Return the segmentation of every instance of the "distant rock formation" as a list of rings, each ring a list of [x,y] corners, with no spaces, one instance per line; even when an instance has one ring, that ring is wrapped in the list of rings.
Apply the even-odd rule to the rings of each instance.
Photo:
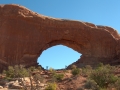
[[[106,26],[98,26],[91,23],[78,21],[62,19],[58,19],[45,16],[36,13],[31,11],[28,9],[22,6],[16,5],[1,5],[0,8],[0,69],[2,70],[7,68],[7,66],[12,65],[19,64],[23,64],[28,67],[31,66],[37,65],[37,59],[41,54],[42,52],[52,46],[61,44],[69,47],[73,49],[82,54],[81,59],[77,61],[77,63],[78,67],[81,63],[84,64],[95,64],[102,61],[103,62],[109,63],[113,62],[117,64],[120,62],[120,36],[117,32],[117,31],[110,27]]]

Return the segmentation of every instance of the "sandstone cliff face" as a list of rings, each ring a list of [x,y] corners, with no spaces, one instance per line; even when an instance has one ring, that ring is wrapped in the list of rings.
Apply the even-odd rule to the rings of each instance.
[[[31,11],[22,6],[16,5],[1,5],[0,8],[0,68],[3,69],[9,65],[22,64],[26,66],[37,65],[37,59],[43,51],[47,49],[52,46],[60,44],[65,45],[77,51],[82,54],[82,58],[88,58],[82,61],[85,63],[90,60],[88,59],[93,57],[90,62],[94,63],[92,60],[99,62],[99,58],[103,58],[103,62],[104,61],[109,59],[109,61],[116,60],[115,57],[117,57],[117,61],[120,57],[120,36],[117,32],[117,31],[110,27],[104,26],[97,26],[91,23],[85,22],[75,21],[73,20],[57,19],[41,15]]]

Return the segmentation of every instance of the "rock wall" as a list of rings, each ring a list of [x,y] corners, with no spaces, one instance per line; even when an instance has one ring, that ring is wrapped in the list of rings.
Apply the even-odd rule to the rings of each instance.
[[[16,5],[1,5],[0,8],[0,68],[1,70],[7,68],[7,66],[12,65],[19,64],[23,64],[27,66],[37,65],[37,59],[43,51],[55,45],[61,44],[69,47],[73,49],[82,54],[82,58],[88,58],[88,59],[85,59],[85,61],[82,59],[84,61],[84,65],[87,61],[89,61],[89,58],[93,58],[94,59],[90,59],[90,62],[94,64],[93,60],[94,62],[97,57],[97,62],[99,62],[99,58],[103,58],[102,62],[109,59],[109,63],[110,62],[117,59],[119,63],[120,61],[120,36],[117,32],[117,31],[110,27],[106,26],[98,26],[91,23],[78,21],[62,19],[58,19],[45,16],[36,13],[31,11],[28,9],[22,6]]]

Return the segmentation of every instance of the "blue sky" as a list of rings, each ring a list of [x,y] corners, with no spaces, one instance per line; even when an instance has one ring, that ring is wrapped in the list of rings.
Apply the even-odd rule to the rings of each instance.
[[[0,4],[18,4],[24,6],[33,11],[44,15],[56,18],[62,18],[66,19],[77,20],[94,23],[94,24],[99,25],[103,25],[112,27],[118,31],[120,34],[120,0],[0,0]],[[65,46],[57,45],[59,46],[55,46],[48,49],[43,52],[38,61],[40,62],[42,66],[46,68],[46,66],[52,67],[56,69],[64,68],[66,64],[67,65],[68,65],[77,60],[80,56],[81,55],[70,48],[69,48]]]

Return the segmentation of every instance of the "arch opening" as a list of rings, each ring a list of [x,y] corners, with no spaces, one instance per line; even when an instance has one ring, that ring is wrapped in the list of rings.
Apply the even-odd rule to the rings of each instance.
[[[38,57],[37,61],[39,65],[40,65],[45,69],[53,68],[56,69],[63,69],[71,64],[75,62],[79,59],[80,59],[81,54],[80,53],[76,51],[71,48],[67,47],[69,46],[61,45],[56,45],[51,47],[50,47],[42,52],[42,54]]]

